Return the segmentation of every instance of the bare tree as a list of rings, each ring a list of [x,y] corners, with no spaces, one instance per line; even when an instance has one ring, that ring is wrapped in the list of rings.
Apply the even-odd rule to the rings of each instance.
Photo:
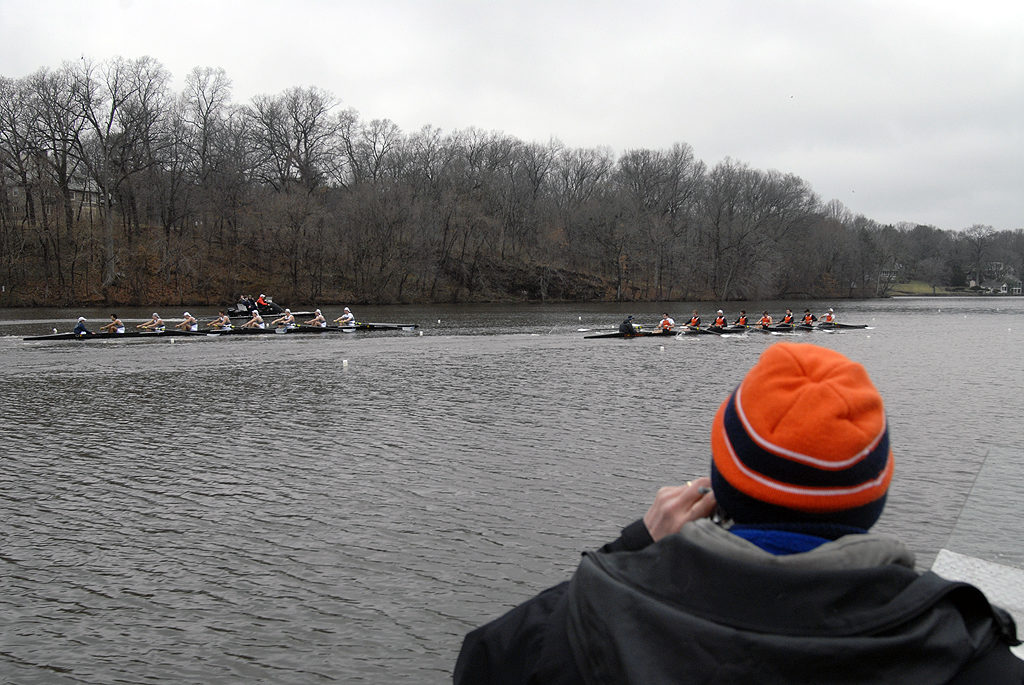
[[[254,98],[248,113],[253,130],[253,140],[258,154],[260,179],[280,192],[291,192],[293,188],[300,188],[308,194],[323,184],[334,165],[338,151],[340,122],[330,115],[338,103],[330,93],[315,87],[304,88],[292,87],[277,96],[258,95]]]
[[[975,276],[974,280],[980,286],[985,274],[985,262],[988,256],[989,247],[992,241],[994,231],[990,225],[975,224],[961,231],[961,239],[966,247]]]
[[[109,287],[118,280],[118,271],[113,224],[114,199],[118,198],[123,219],[130,223],[132,219],[125,206],[126,197],[121,190],[130,190],[127,198],[131,202],[130,188],[125,188],[133,175],[157,162],[157,148],[162,144],[157,138],[159,123],[165,111],[168,74],[162,66],[149,56],[132,60],[117,58],[100,65],[84,59],[73,71],[76,113],[86,121],[86,127],[78,142],[80,157],[100,189],[104,210],[104,239],[105,249],[103,287]]]

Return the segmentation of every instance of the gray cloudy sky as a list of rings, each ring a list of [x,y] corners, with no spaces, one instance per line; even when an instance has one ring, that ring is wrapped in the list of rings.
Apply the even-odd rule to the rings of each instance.
[[[56,1],[0,0],[0,76],[17,77],[85,55],[94,58],[154,56],[174,75],[177,89],[193,66],[223,67],[234,83],[234,102],[299,85],[325,88],[366,119],[388,117],[408,133],[430,123],[447,132],[472,126],[542,143],[554,137],[569,146],[666,149],[676,142],[688,142],[710,167],[728,156],[755,167],[794,173],[807,180],[824,200],[838,199],[852,211],[884,223],[918,222],[952,230],[983,223],[998,229],[1024,228],[1024,4],[1016,0],[699,0],[618,2],[561,0],[294,0]]]

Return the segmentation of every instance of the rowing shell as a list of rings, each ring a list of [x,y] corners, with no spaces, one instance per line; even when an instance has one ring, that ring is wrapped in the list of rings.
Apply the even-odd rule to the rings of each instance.
[[[208,329],[208,333],[220,335],[258,335],[265,334],[326,333],[336,332],[351,333],[358,331],[396,330],[412,331],[419,326],[415,324],[380,323],[356,323],[348,326],[316,326],[300,324],[292,327],[247,328],[234,326],[224,329]]]
[[[397,330],[412,331],[419,327],[417,324],[397,323],[384,323],[362,322],[356,322],[353,327],[357,330]]]
[[[167,330],[163,331],[127,331],[123,333],[100,333],[76,334],[72,332],[24,337],[23,340],[30,341],[37,341],[80,340],[84,341],[135,338],[184,337],[207,336],[206,332],[185,331],[177,330]]]
[[[263,335],[286,334],[314,334],[339,333],[351,333],[355,331],[355,327],[325,326],[327,327],[298,325],[293,327],[283,327],[250,328],[238,327],[207,329],[207,333],[218,336],[237,335]]]
[[[586,339],[615,338],[655,337],[661,337],[674,335],[676,331],[668,330],[637,330],[631,334],[619,332],[618,331],[592,334],[583,336]]]
[[[846,324],[834,322],[818,322],[817,328],[821,330],[853,329],[864,329],[870,327],[866,324]]]

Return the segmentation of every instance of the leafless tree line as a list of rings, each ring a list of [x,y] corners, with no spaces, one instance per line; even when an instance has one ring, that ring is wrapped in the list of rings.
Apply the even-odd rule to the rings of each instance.
[[[554,141],[543,144],[474,129],[446,133],[431,126],[406,134],[389,120],[365,121],[323,89],[294,87],[241,105],[231,102],[231,81],[222,69],[194,68],[180,93],[170,91],[170,75],[158,61],[144,57],[96,62],[83,59],[17,79],[0,77],[0,282],[11,301],[44,303],[225,301],[241,292],[264,290],[296,302],[381,302],[504,299],[733,299],[781,296],[873,296],[885,293],[897,278],[913,277],[944,285],[982,274],[997,257],[1021,274],[1022,232],[998,234],[981,225],[959,234],[926,226],[882,226],[833,202],[823,203],[801,178],[727,159],[710,168],[683,142],[667,150],[630,150],[617,157],[607,148],[573,149]]]

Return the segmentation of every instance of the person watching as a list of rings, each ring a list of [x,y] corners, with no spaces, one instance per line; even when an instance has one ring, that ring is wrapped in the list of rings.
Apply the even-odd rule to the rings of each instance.
[[[1012,619],[973,586],[915,570],[913,555],[899,540],[869,532],[884,508],[893,474],[893,458],[883,400],[863,367],[838,352],[809,344],[779,343],[769,347],[718,409],[710,428],[710,474],[685,485],[661,487],[644,517],[625,528],[618,539],[584,556],[571,580],[545,591],[466,636],[454,670],[455,685],[474,683],[916,683],[1024,683],[1024,663],[1009,650],[1018,643]]]

